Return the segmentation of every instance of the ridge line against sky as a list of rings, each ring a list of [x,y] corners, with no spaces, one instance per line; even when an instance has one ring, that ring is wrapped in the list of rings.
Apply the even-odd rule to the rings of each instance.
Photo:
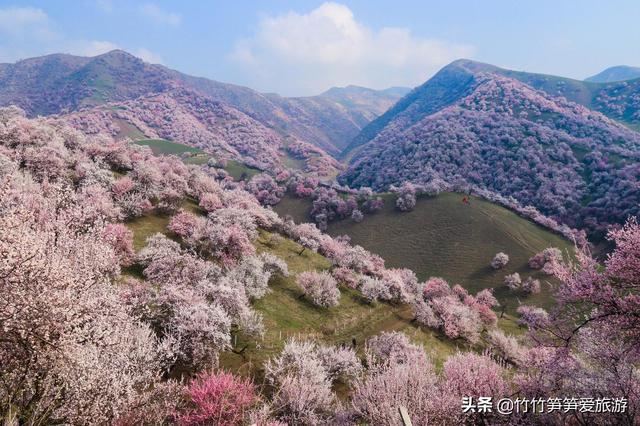
[[[593,0],[559,3],[546,0],[530,2],[456,0],[437,2],[411,0],[396,2],[354,0],[341,2],[281,1],[248,1],[238,4],[222,1],[176,3],[172,1],[128,2],[121,0],[80,0],[72,2],[22,1],[0,0],[0,62],[13,62],[19,59],[59,52],[91,56],[120,48],[153,63],[159,63],[186,73],[289,96],[318,94],[333,86],[355,85],[380,89],[393,86],[417,86],[454,59],[469,58],[507,68],[583,79],[613,65],[640,66],[640,2],[630,0],[605,2]]]

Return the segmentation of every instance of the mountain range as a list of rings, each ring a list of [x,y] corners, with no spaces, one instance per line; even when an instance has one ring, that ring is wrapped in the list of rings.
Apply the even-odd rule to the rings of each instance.
[[[372,119],[385,111],[410,89],[396,88],[380,91],[352,86],[332,89],[318,96],[287,98],[274,94],[263,94],[248,88],[183,74],[159,65],[148,64],[122,50],[115,50],[92,58],[57,54],[20,61],[14,64],[0,64],[0,105],[16,105],[24,109],[28,116],[73,114],[73,122],[88,122],[81,116],[90,117],[99,115],[106,119],[110,112],[162,102],[167,106],[189,99],[189,105],[215,105],[218,110],[224,109],[233,118],[218,116],[218,120],[201,121],[202,114],[194,114],[193,108],[184,107],[191,112],[168,118],[160,125],[155,117],[140,129],[133,125],[133,130],[148,137],[175,137],[176,141],[220,152],[249,154],[239,158],[255,165],[270,166],[279,162],[283,149],[293,143],[292,153],[315,151],[314,157],[330,154],[338,154],[359,131]],[[216,142],[219,138],[212,138],[207,146],[202,146],[202,139],[209,137],[208,132],[220,135],[229,135],[229,120],[243,119],[243,127],[253,134],[265,134],[270,143],[277,142],[278,155],[273,158],[274,149],[266,150],[272,160],[266,163],[260,159],[253,158],[245,148]],[[113,114],[112,133],[127,134],[133,122],[123,123],[123,118]],[[185,133],[166,131],[168,127],[194,127],[206,130],[193,132],[198,134],[193,140]],[[257,137],[246,143],[254,146],[253,151],[260,152],[266,148]],[[103,130],[100,125],[94,130]]]
[[[385,113],[367,125],[342,153],[343,157],[356,147],[372,139],[378,131],[400,112],[411,106],[423,113],[434,112],[454,102],[468,89],[468,84],[474,75],[482,73],[507,77],[521,82],[535,89],[540,90],[553,97],[561,97],[599,112],[636,130],[640,130],[640,77],[630,81],[597,83],[599,82],[583,81],[549,75],[509,70],[483,63],[463,59],[454,62],[440,71],[424,84],[416,88]]]
[[[0,105],[19,105],[29,116],[46,115],[68,123],[88,133],[102,133],[118,138],[163,138],[204,149],[214,155],[235,159],[267,171],[291,166],[320,177],[331,178],[339,174],[339,181],[354,187],[367,186],[383,191],[407,181],[429,186],[438,182],[483,188],[532,206],[566,224],[600,231],[609,224],[622,222],[629,214],[638,214],[640,187],[640,78],[634,78],[632,67],[613,67],[585,81],[505,69],[471,60],[456,60],[416,89],[398,88],[375,90],[354,86],[334,88],[314,97],[285,97],[182,73],[159,65],[149,64],[125,52],[118,50],[90,58],[57,54],[0,65]]]

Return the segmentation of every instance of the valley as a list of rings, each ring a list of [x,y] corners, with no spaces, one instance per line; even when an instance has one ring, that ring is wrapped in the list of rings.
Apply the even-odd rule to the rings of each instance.
[[[305,96],[288,96],[190,75],[117,49],[91,56],[51,54],[0,65],[0,383],[0,421],[9,426],[51,424],[282,426],[338,424],[347,426],[399,424],[401,411],[415,424],[636,424],[640,408],[638,364],[640,268],[640,77],[637,67],[614,66],[583,80],[511,70],[467,59],[445,60],[436,73],[419,73],[424,82],[412,89],[394,84],[375,89],[347,83]],[[607,413],[595,419],[590,412],[521,413],[507,418],[496,412],[462,412],[463,397],[536,398],[596,396],[626,399],[630,413]],[[386,27],[377,39],[354,23],[349,7],[327,2],[304,19],[329,25],[335,17],[357,39],[380,44],[409,35]],[[181,19],[144,5],[178,32]],[[292,12],[262,25],[261,32],[300,16]],[[248,53],[261,43],[244,42],[244,60],[261,61]],[[419,53],[443,46],[424,42]],[[340,57],[348,75],[353,58]],[[354,49],[353,56],[372,54],[370,49]],[[317,54],[331,59],[335,46]],[[294,40],[276,37],[281,48]]]

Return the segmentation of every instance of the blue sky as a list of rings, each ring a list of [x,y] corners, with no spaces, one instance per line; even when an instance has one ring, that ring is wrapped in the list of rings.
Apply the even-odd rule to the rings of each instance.
[[[294,1],[154,1],[88,0],[66,1],[0,1],[0,63],[55,52],[94,55],[118,47],[151,61],[191,74],[288,95],[316,94],[330,87],[351,84],[380,88],[396,85],[413,86],[420,84],[440,68],[455,59],[465,57],[509,68],[560,75],[582,79],[612,65],[624,64],[640,66],[640,1],[549,1],[545,0],[527,1],[504,0],[390,1],[363,0],[330,2]]]

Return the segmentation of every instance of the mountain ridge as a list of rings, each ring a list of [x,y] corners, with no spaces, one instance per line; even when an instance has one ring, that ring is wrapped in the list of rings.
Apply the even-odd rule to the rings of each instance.
[[[605,83],[625,81],[640,78],[640,67],[635,67],[624,65],[619,65],[617,66],[610,67],[593,76],[586,78],[584,81]]]
[[[420,111],[432,113],[449,105],[462,97],[476,74],[485,73],[500,75],[515,79],[536,89],[541,90],[554,97],[561,97],[599,112],[636,130],[640,129],[640,79],[623,82],[602,83],[588,82],[552,75],[510,70],[484,63],[467,59],[459,59],[445,66],[426,82],[414,89],[386,112],[370,122],[347,146],[341,154],[341,158],[347,158],[353,150],[371,140],[391,119],[411,105]],[[430,100],[422,95],[429,92]],[[417,99],[418,105],[414,104]]]
[[[246,87],[188,75],[157,64],[149,64],[123,50],[115,50],[91,58],[62,54],[55,54],[22,60],[12,64],[0,64],[0,106],[15,104],[25,110],[29,116],[72,113],[79,110],[109,103],[127,101],[182,87],[196,91],[206,97],[226,103],[266,126],[273,128],[284,136],[289,135],[320,148],[336,156],[364,125],[396,101],[403,93],[367,90],[370,97],[375,92],[379,98],[367,103],[363,97],[357,105],[338,101],[328,96],[319,95],[311,97],[287,98],[277,95],[261,93]]]

